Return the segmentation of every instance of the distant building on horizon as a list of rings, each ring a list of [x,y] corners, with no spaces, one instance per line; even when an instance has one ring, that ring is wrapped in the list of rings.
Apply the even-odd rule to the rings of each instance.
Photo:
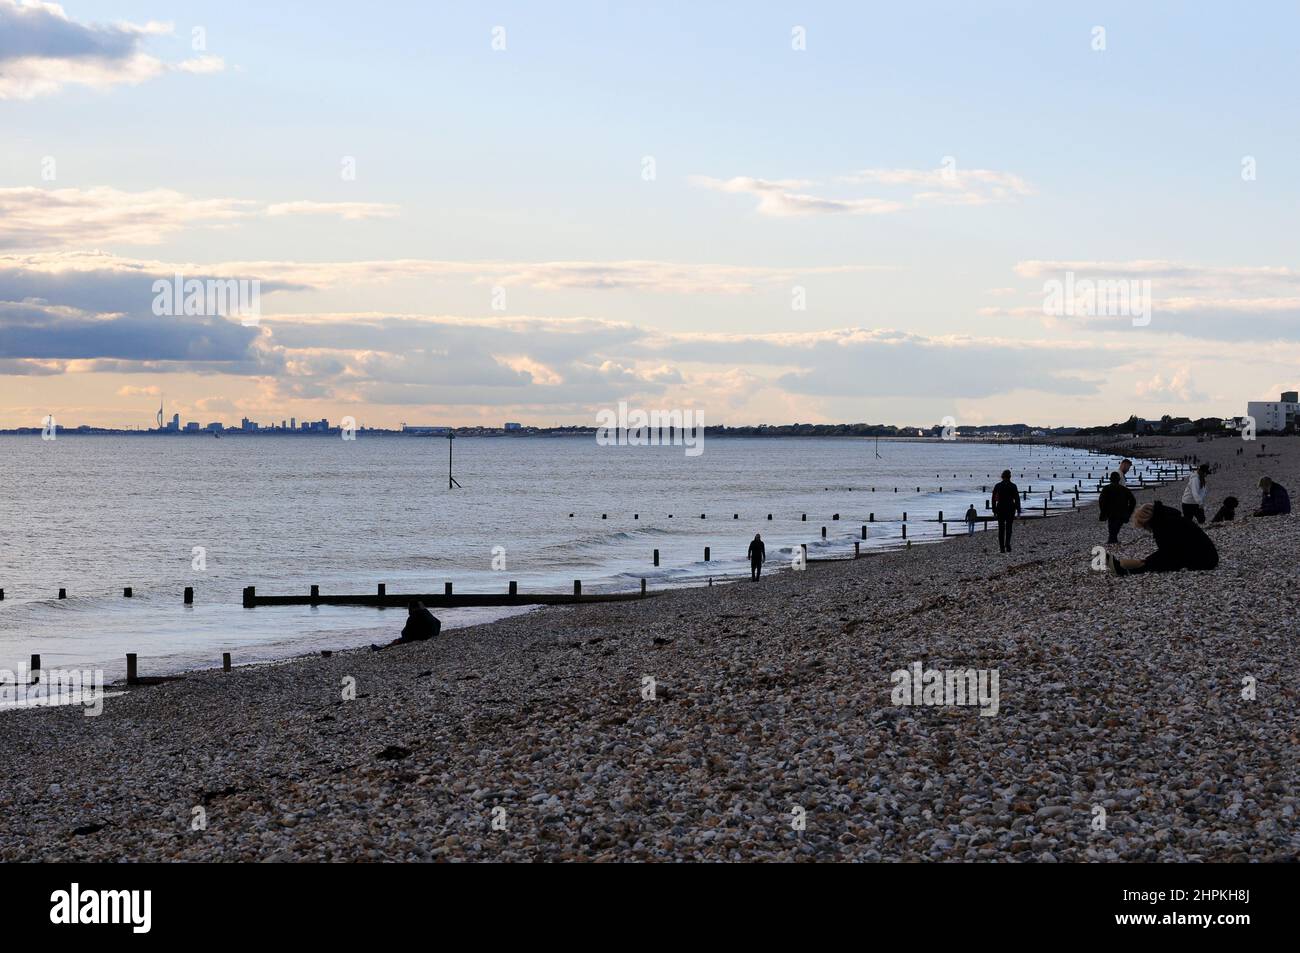
[[[1247,415],[1254,419],[1256,430],[1280,432],[1295,429],[1298,414],[1300,414],[1300,392],[1294,391],[1282,392],[1278,401],[1249,401],[1247,408]]]
[[[504,430],[509,431],[516,431],[522,429],[521,423],[515,422],[504,422]]]

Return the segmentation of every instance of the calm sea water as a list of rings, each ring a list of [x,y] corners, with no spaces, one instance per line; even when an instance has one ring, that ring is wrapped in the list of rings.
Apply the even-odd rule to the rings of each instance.
[[[447,490],[447,440],[360,435],[354,442],[324,437],[178,437],[0,436],[0,587],[0,668],[19,671],[39,652],[45,667],[101,667],[109,680],[125,673],[124,653],[138,652],[142,675],[219,665],[222,651],[232,651],[236,664],[354,646],[398,636],[405,612],[364,608],[300,607],[241,609],[241,588],[254,584],[260,594],[302,593],[318,583],[324,593],[372,593],[384,581],[390,593],[440,591],[447,580],[459,591],[504,591],[512,579],[524,590],[570,591],[576,577],[591,591],[681,585],[746,573],[745,549],[756,531],[767,541],[771,569],[789,563],[792,548],[807,542],[811,555],[850,555],[866,519],[933,518],[940,509],[955,525],[971,502],[983,515],[987,491],[1004,465],[1013,468],[1022,489],[1062,491],[1089,472],[1095,479],[1116,461],[1066,449],[931,441],[880,441],[853,439],[707,439],[701,456],[687,456],[681,447],[601,447],[591,438],[463,438],[455,441],[455,473],[463,489]],[[448,627],[484,620],[512,610],[452,610],[439,613]],[[899,524],[876,523],[863,547],[899,545]],[[911,522],[908,538],[929,542],[941,534],[937,523]],[[185,586],[195,587],[196,605],[181,605]],[[196,568],[195,547],[205,550],[203,568]],[[650,565],[654,548],[662,553],[658,570]]]

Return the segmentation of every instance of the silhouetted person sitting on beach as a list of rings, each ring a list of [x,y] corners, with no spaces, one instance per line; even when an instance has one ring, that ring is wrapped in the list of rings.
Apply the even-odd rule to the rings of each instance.
[[[975,532],[975,526],[978,519],[978,513],[973,503],[965,513],[965,518],[968,528],[968,535],[973,535]]]
[[[1212,523],[1218,523],[1226,521],[1233,521],[1235,517],[1235,512],[1239,502],[1235,496],[1228,496],[1224,500],[1220,507],[1211,520]]]
[[[1021,511],[1021,500],[1017,485],[1011,481],[1011,470],[1004,470],[1001,475],[1001,481],[993,489],[991,503],[991,507],[997,520],[1000,552],[1006,553],[1011,551],[1011,539],[1014,519]]]
[[[441,623],[420,601],[413,601],[408,606],[408,619],[402,633],[400,641],[410,642],[423,641],[436,637],[440,633]]]
[[[760,534],[756,534],[748,549],[748,554],[751,565],[751,581],[760,579],[762,565],[765,560],[765,545],[762,540]]]
[[[1261,506],[1253,515],[1258,516],[1281,515],[1290,513],[1291,508],[1288,494],[1285,488],[1275,483],[1268,477],[1264,477],[1258,482],[1262,491]]]
[[[1213,570],[1218,564],[1218,554],[1213,542],[1195,522],[1182,516],[1180,512],[1157,501],[1140,506],[1134,514],[1133,521],[1137,528],[1150,530],[1158,547],[1156,552],[1141,560],[1116,557],[1108,552],[1107,561],[1110,571],[1121,576],[1137,573],[1188,570]]]
[[[1108,544],[1118,544],[1118,531],[1130,518],[1137,505],[1135,495],[1123,484],[1120,472],[1112,472],[1107,486],[1100,491],[1098,499],[1099,509],[1099,520],[1106,520],[1108,524]]]
[[[432,639],[440,633],[441,623],[420,601],[413,601],[408,604],[408,618],[400,637],[386,646],[372,645],[373,650]]]

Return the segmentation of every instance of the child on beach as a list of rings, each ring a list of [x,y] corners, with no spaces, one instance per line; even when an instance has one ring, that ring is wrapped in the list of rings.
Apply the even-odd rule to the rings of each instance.
[[[1130,519],[1136,506],[1136,499],[1132,493],[1124,484],[1120,472],[1112,472],[1107,486],[1101,490],[1098,497],[1099,513],[1099,520],[1106,520],[1108,524],[1108,544],[1118,544],[1118,531]]]
[[[1119,576],[1147,572],[1161,572],[1182,570],[1212,570],[1218,565],[1218,554],[1213,542],[1195,522],[1182,516],[1179,511],[1158,502],[1141,505],[1133,515],[1134,526],[1151,531],[1157,546],[1156,552],[1141,560],[1116,557],[1107,553],[1107,564],[1110,571]]]
[[[968,535],[973,535],[975,532],[975,526],[978,518],[978,514],[974,504],[971,504],[965,514],[965,518],[968,528]]]

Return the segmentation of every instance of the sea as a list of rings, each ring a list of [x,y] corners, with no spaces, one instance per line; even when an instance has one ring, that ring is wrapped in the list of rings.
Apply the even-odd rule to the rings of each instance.
[[[680,446],[602,446],[591,436],[418,437],[360,433],[352,441],[323,435],[110,435],[0,435],[0,670],[24,672],[31,654],[41,654],[43,668],[101,669],[107,682],[125,675],[125,654],[137,653],[141,676],[220,666],[223,651],[239,666],[390,641],[404,626],[405,610],[326,606],[242,607],[242,589],[254,585],[259,595],[372,593],[382,581],[392,593],[442,592],[447,581],[459,592],[505,592],[514,580],[522,592],[570,592],[577,578],[586,593],[674,587],[722,584],[748,577],[747,547],[757,532],[766,542],[769,572],[791,566],[803,544],[810,558],[852,558],[855,541],[865,556],[876,549],[941,542],[943,512],[949,535],[967,531],[961,518],[970,504],[986,516],[989,491],[1003,468],[1011,468],[1030,508],[1069,507],[1072,487],[1092,487],[1117,464],[1116,458],[1057,446],[927,439],[709,437],[697,455]],[[444,627],[455,629],[528,609],[440,609]],[[194,604],[183,605],[184,587],[194,587]]]

